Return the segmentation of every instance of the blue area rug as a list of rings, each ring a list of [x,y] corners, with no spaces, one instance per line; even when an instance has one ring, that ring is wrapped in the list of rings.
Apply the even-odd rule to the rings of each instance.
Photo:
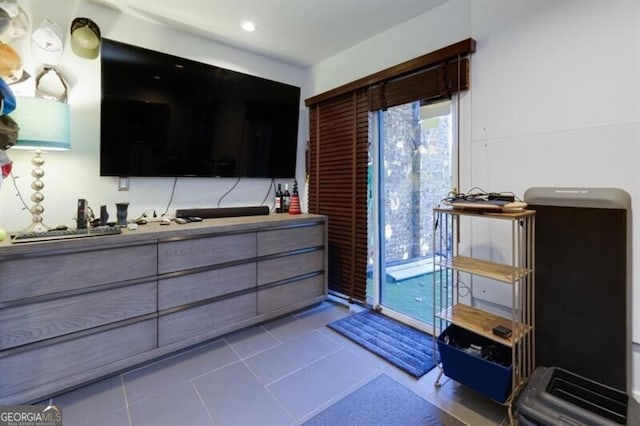
[[[461,421],[440,409],[386,375],[382,374],[304,423],[305,426],[334,426],[338,425],[361,426],[387,426],[391,425],[414,426],[465,426]]]
[[[329,324],[327,326],[362,346],[368,350],[380,356],[404,371],[417,378],[423,375],[436,366],[433,357],[434,344],[432,336],[400,323],[373,311],[367,310],[344,318]]]

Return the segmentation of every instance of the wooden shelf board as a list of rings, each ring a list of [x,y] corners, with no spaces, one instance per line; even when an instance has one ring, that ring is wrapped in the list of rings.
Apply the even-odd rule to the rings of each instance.
[[[512,266],[463,256],[458,256],[439,262],[439,266],[448,268],[459,271],[473,274],[500,281],[507,283],[511,283],[526,276],[532,270],[525,268],[516,268]]]
[[[536,215],[536,210],[525,210],[514,212],[502,212],[478,210],[466,209],[458,209],[451,207],[434,207],[434,212],[442,213],[460,216],[472,216],[487,217],[499,219],[505,219],[510,220],[519,219]]]
[[[437,314],[437,317],[450,322],[458,326],[512,348],[513,343],[532,330],[531,326],[526,324],[518,323],[514,326],[511,320],[479,309],[466,305],[458,304]],[[512,336],[508,339],[504,339],[493,334],[492,329],[499,325],[507,327],[513,330]]]

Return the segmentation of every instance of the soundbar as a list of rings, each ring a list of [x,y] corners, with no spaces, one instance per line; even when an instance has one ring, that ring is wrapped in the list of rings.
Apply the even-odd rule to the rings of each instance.
[[[241,216],[267,215],[271,212],[268,206],[249,206],[247,207],[237,207],[215,208],[204,208],[182,209],[176,210],[176,217],[181,218],[195,217],[206,218],[238,217]]]

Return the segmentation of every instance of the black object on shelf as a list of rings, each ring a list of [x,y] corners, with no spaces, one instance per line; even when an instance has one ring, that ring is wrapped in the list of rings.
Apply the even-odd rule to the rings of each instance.
[[[205,219],[211,218],[234,217],[260,215],[268,215],[270,211],[269,206],[248,206],[244,207],[232,207],[210,208],[176,209],[176,217],[181,217],[185,218],[190,217],[197,217]]]
[[[629,398],[626,393],[612,387],[597,382],[560,368],[554,367],[538,367],[531,376],[527,385],[522,392],[517,403],[517,412],[518,424],[526,426],[534,425],[567,424],[587,424],[593,426],[603,426],[635,424],[627,421]]]
[[[492,333],[495,335],[500,337],[506,339],[510,338],[512,334],[512,330],[504,326],[500,325],[498,325],[492,329]]]
[[[109,216],[106,205],[102,205],[100,208],[100,215],[99,222],[100,226],[106,226],[108,223]]]

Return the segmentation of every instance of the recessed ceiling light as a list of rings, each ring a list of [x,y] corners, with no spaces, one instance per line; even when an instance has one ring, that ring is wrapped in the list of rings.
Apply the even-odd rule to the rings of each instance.
[[[255,31],[256,27],[253,21],[244,21],[242,24],[242,29],[248,32],[250,32]]]

